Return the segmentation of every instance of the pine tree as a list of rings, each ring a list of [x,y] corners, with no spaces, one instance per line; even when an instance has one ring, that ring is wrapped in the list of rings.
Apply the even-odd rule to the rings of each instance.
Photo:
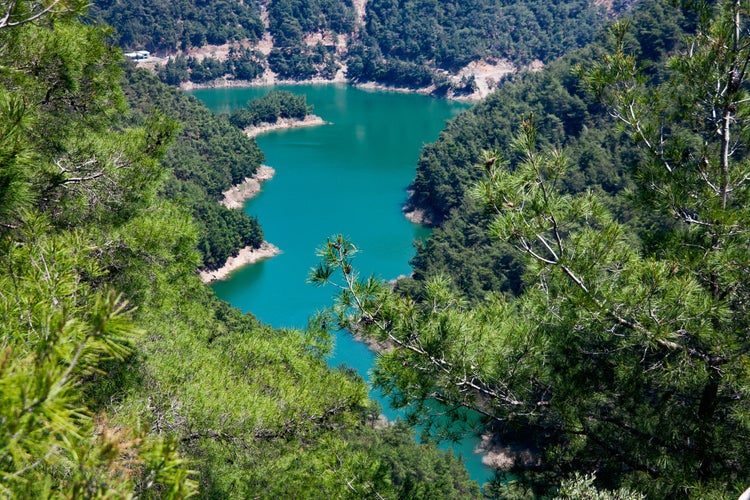
[[[106,30],[77,22],[83,6],[82,2],[54,1],[37,2],[13,1],[0,6],[0,246],[0,496],[24,498],[61,497],[126,497],[136,494],[182,498],[194,493],[195,485],[173,441],[148,435],[138,423],[117,420],[93,405],[90,396],[106,365],[119,363],[130,357],[142,333],[133,322],[131,305],[107,280],[108,246],[122,247],[134,235],[122,230],[153,198],[154,182],[161,174],[157,162],[170,133],[169,124],[155,124],[147,129],[122,130],[114,126],[114,117],[123,110],[118,81],[120,73],[116,51],[105,43]],[[134,185],[142,189],[136,197]]]
[[[385,285],[357,279],[351,260],[355,248],[346,240],[332,239],[322,250],[323,262],[313,275],[313,282],[334,282],[339,271],[343,293],[333,311],[340,324],[391,345],[379,363],[377,380],[402,403],[430,410],[424,402],[435,399],[453,407],[470,407],[486,415],[497,430],[525,430],[545,448],[539,472],[518,471],[550,486],[574,472],[595,473],[600,486],[634,488],[658,499],[673,496],[707,497],[745,490],[750,465],[745,456],[750,432],[750,373],[746,359],[750,345],[747,297],[750,290],[750,166],[748,158],[748,3],[728,0],[696,10],[697,31],[670,61],[666,75],[643,71],[628,52],[626,31],[621,23],[613,29],[615,48],[599,65],[581,72],[585,83],[598,94],[640,146],[642,154],[633,170],[639,188],[629,198],[634,209],[656,221],[652,229],[639,235],[616,221],[596,194],[568,195],[560,187],[569,165],[562,151],[539,151],[533,117],[524,120],[515,143],[512,169],[500,151],[488,152],[481,166],[486,175],[472,192],[493,215],[491,237],[512,244],[526,262],[523,293],[517,298],[491,297],[478,307],[468,307],[443,278],[432,279],[421,302],[395,295]]]

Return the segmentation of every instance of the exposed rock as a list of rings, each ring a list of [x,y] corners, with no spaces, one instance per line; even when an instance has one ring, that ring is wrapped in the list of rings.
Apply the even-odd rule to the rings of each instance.
[[[494,433],[487,433],[482,435],[481,442],[475,451],[478,453],[483,453],[482,462],[489,467],[508,471],[515,463],[519,463],[524,466],[531,467],[540,465],[539,451],[533,448],[515,444],[513,445],[507,445],[502,443]]]
[[[229,257],[224,265],[220,269],[212,271],[200,271],[201,280],[205,283],[226,279],[231,272],[245,266],[256,262],[260,260],[270,258],[281,253],[279,248],[267,242],[263,242],[259,248],[247,247],[240,250],[237,256]]]
[[[256,171],[254,176],[245,178],[243,182],[222,193],[224,198],[219,202],[227,208],[232,209],[242,208],[247,200],[252,198],[260,191],[261,187],[260,183],[264,181],[269,180],[275,175],[275,171],[272,167],[265,165],[261,165]]]

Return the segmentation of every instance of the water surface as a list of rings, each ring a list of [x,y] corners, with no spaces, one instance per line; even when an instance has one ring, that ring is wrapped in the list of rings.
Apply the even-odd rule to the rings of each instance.
[[[329,123],[321,126],[270,132],[255,138],[266,156],[266,163],[276,169],[276,176],[263,184],[261,193],[247,203],[245,210],[260,220],[266,240],[282,249],[280,255],[236,271],[229,279],[212,285],[219,297],[275,327],[304,328],[308,318],[331,303],[332,289],[315,287],[306,282],[310,269],[319,262],[315,250],[325,244],[327,238],[340,233],[349,238],[360,250],[354,264],[364,276],[372,274],[387,280],[410,273],[409,261],[414,253],[413,240],[428,236],[428,230],[405,220],[401,209],[407,198],[406,189],[413,178],[420,151],[424,144],[436,140],[446,121],[466,108],[465,104],[429,98],[420,95],[369,91],[341,85],[275,87],[305,95],[314,113]],[[202,89],[192,92],[215,112],[227,112],[269,92],[269,88]],[[337,338],[335,351],[329,363],[335,366],[342,363],[355,368],[367,381],[376,355],[343,332]],[[491,477],[492,471],[483,465],[474,450],[477,439],[468,439],[452,448],[465,457],[470,475],[481,483]],[[379,394],[372,392],[390,420],[399,416]]]

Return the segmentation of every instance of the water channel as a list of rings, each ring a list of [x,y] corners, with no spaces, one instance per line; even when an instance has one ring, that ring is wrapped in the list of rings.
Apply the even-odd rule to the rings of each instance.
[[[354,263],[364,276],[372,274],[387,280],[410,273],[409,262],[414,253],[413,240],[428,237],[429,230],[405,220],[401,210],[407,196],[406,189],[413,178],[420,151],[424,144],[436,140],[446,121],[466,108],[464,104],[412,94],[369,91],[343,85],[303,85],[276,88],[304,94],[314,113],[326,121],[327,125],[270,132],[256,138],[266,157],[266,163],[276,169],[276,177],[263,184],[262,192],[246,204],[245,211],[258,218],[264,230],[265,239],[282,249],[280,255],[236,271],[226,280],[212,285],[219,297],[275,327],[303,328],[313,313],[331,304],[332,289],[316,288],[306,282],[307,274],[318,261],[315,250],[324,244],[327,237],[340,233],[352,240],[360,250]],[[367,381],[376,356],[364,345],[344,332],[338,336],[330,364],[336,366],[343,363],[355,369]],[[215,112],[227,112],[269,92],[269,87],[196,90],[191,92]],[[481,484],[492,477],[492,470],[481,463],[481,456],[473,452],[479,439],[470,437],[459,443],[442,445],[463,456],[471,477]],[[387,418],[396,419],[399,415],[380,394],[373,390],[370,395],[380,403]]]

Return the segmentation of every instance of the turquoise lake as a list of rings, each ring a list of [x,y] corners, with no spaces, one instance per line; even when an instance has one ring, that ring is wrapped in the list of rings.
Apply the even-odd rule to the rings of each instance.
[[[422,146],[436,140],[446,121],[468,107],[464,104],[412,94],[369,91],[343,85],[303,85],[273,87],[305,95],[315,114],[326,121],[327,125],[270,132],[255,138],[266,157],[265,163],[276,170],[275,178],[263,184],[261,193],[246,204],[245,210],[260,220],[266,240],[280,248],[282,254],[236,271],[226,280],[212,285],[218,297],[276,327],[304,328],[309,317],[330,304],[334,289],[315,287],[307,282],[308,271],[317,264],[316,249],[325,244],[327,238],[340,233],[348,238],[360,249],[354,263],[363,276],[375,275],[387,281],[410,273],[409,261],[414,254],[413,240],[429,236],[429,230],[405,220],[402,210]],[[269,92],[269,87],[198,90],[191,92],[216,113],[227,112]],[[340,333],[330,365],[345,364],[356,369],[367,381],[376,355],[348,334]],[[449,447],[463,456],[471,476],[481,484],[492,477],[492,470],[482,464],[480,455],[473,453],[479,439],[470,437]],[[391,420],[400,416],[377,391],[371,391],[372,397],[380,402],[384,414]]]

